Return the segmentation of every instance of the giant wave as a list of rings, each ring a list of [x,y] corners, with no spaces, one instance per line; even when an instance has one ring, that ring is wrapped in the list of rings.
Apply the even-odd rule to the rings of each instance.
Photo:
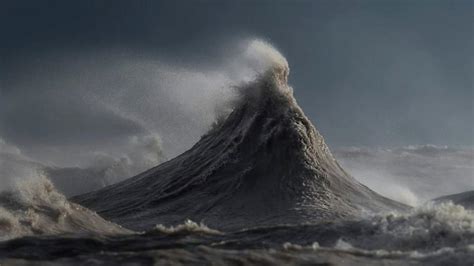
[[[284,223],[316,222],[329,219],[354,217],[363,213],[406,208],[406,206],[383,197],[358,182],[343,170],[332,155],[322,137],[302,111],[292,94],[292,89],[287,82],[289,68],[285,58],[270,46],[257,42],[260,52],[264,54],[267,62],[266,70],[253,81],[238,88],[240,95],[232,111],[225,120],[217,124],[189,150],[176,158],[123,182],[71,199],[76,202],[93,209],[106,218],[133,229],[146,229],[156,224],[178,224],[189,218],[219,228],[239,228]]]

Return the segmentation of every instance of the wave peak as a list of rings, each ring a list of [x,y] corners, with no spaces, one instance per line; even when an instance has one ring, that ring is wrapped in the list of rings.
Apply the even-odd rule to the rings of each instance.
[[[406,208],[405,206],[382,197],[359,183],[341,168],[330,152],[322,137],[297,104],[293,96],[291,87],[287,84],[289,69],[286,59],[275,49],[263,42],[253,41],[247,51],[265,71],[254,80],[240,87],[242,95],[233,110],[226,119],[201,138],[191,149],[171,160],[125,181],[100,190],[73,198],[73,200],[94,210],[113,221],[134,229],[147,230],[156,224],[175,225],[189,219],[205,223],[216,228],[238,228],[279,223],[313,222],[341,217],[352,217],[365,211],[376,211]]]

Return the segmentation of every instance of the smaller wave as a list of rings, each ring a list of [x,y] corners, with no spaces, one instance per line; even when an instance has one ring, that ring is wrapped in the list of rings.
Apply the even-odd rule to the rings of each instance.
[[[182,224],[180,224],[176,226],[171,226],[167,227],[163,225],[159,224],[155,226],[155,228],[147,232],[152,234],[155,233],[169,234],[190,233],[200,233],[218,235],[223,234],[223,233],[217,230],[209,228],[205,224],[201,223],[197,223],[193,221],[188,219]]]
[[[50,181],[45,176],[41,175],[37,178],[25,180],[17,183],[13,189],[6,191],[0,192],[0,240],[2,241],[23,236],[38,235],[70,234],[97,233],[108,235],[109,234],[120,234],[129,233],[130,231],[103,219],[95,213],[79,205],[69,202],[62,194],[58,192]]]
[[[375,217],[373,221],[385,233],[393,236],[399,239],[406,239],[432,241],[441,239],[445,241],[451,238],[459,238],[461,241],[466,233],[474,237],[474,212],[466,209],[460,205],[456,205],[451,202],[438,204],[428,203],[417,208],[407,214],[393,213],[383,216]]]
[[[467,247],[473,243],[474,237],[474,212],[466,209],[462,206],[448,202],[439,204],[428,203],[418,207],[406,213],[400,213],[394,212],[383,215],[376,215],[357,225],[361,228],[356,230],[350,226],[346,228],[347,232],[341,236],[336,247],[343,248],[345,243],[349,243],[348,248],[354,247],[366,250],[376,250],[382,248],[386,250],[417,251],[426,253],[447,248],[462,248]],[[359,231],[357,234],[351,231]]]
[[[416,251],[424,254],[432,253],[438,250],[457,249],[464,249],[473,243],[474,237],[474,212],[467,210],[462,206],[449,203],[435,204],[429,203],[405,213],[395,212],[383,214],[378,214],[359,220],[335,222],[333,223],[310,225],[303,234],[310,234],[318,237],[306,237],[305,242],[299,242],[294,240],[305,239],[305,235],[299,235],[297,228],[288,228],[285,234],[292,237],[286,238],[286,242],[307,246],[314,241],[327,248],[354,250],[365,250],[375,253],[381,253],[385,250],[392,252],[403,252],[404,256],[407,252]],[[286,246],[293,248],[295,246],[288,245]]]
[[[383,259],[400,258],[423,259],[445,255],[452,255],[456,253],[469,253],[474,252],[474,244],[469,244],[463,247],[458,248],[446,247],[442,247],[432,251],[424,252],[416,250],[405,251],[399,250],[375,249],[370,250],[358,248],[343,240],[339,239],[333,247],[321,247],[317,241],[308,246],[304,246],[287,242],[283,244],[283,249],[287,251],[318,251],[341,252],[348,253],[354,255],[375,257]]]

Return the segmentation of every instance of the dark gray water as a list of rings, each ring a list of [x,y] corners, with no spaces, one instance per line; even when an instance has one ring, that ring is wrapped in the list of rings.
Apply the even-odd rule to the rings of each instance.
[[[231,232],[224,232],[213,230],[190,221],[173,228],[159,226],[145,233],[135,233],[109,236],[97,235],[80,236],[28,237],[12,240],[0,244],[0,256],[3,261],[21,263],[29,261],[65,264],[85,263],[94,265],[122,263],[139,264],[225,264],[282,265],[291,264],[296,265],[325,263],[343,265],[378,265],[383,262],[389,265],[425,264],[434,265],[472,265],[474,258],[472,214],[458,206],[448,204],[420,209],[405,215],[376,216],[365,220],[351,221],[326,222],[310,225],[286,225],[248,229]]]

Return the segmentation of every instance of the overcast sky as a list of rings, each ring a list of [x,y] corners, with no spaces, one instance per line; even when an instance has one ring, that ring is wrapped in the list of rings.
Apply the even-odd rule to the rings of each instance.
[[[202,1],[58,1],[16,1],[0,1],[0,138],[24,149],[30,146],[62,147],[69,143],[103,143],[116,137],[136,134],[144,127],[131,116],[117,116],[117,112],[85,104],[85,95],[102,86],[119,86],[122,91],[137,87],[154,85],[139,79],[146,76],[148,63],[122,68],[120,62],[130,60],[141,63],[152,59],[165,64],[214,73],[227,63],[229,51],[240,39],[256,37],[268,40],[286,56],[291,68],[290,81],[298,101],[331,146],[395,146],[427,143],[441,145],[474,146],[474,103],[473,86],[474,30],[473,1]],[[168,128],[178,119],[168,115],[159,121]],[[158,108],[153,111],[173,113],[173,111]],[[205,86],[210,82],[204,81],[195,85]],[[188,124],[195,120],[191,115]],[[134,105],[132,97],[128,105]]]

